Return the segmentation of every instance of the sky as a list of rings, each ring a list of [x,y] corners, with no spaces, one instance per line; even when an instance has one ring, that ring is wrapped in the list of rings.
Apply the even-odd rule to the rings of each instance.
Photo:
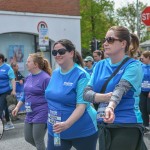
[[[123,6],[127,6],[127,3],[130,3],[137,2],[137,0],[111,0],[115,2],[115,9],[120,8]],[[139,2],[143,2],[145,5],[147,3],[149,7],[150,5],[150,0],[138,0]]]

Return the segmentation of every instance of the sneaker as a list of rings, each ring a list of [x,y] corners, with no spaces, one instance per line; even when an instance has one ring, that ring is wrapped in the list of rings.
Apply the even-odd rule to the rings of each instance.
[[[145,127],[144,134],[146,134],[150,133],[150,128],[149,127]]]
[[[13,126],[12,122],[10,122],[5,125],[4,126],[4,130],[9,130],[14,129],[14,124]]]

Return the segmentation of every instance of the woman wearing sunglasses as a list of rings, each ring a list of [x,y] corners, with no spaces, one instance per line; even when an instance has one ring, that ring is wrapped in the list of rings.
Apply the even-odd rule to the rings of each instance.
[[[86,85],[90,78],[90,75],[82,68],[83,64],[81,56],[76,52],[75,47],[71,41],[64,39],[65,40],[60,40],[54,44],[54,50],[52,50],[52,54],[60,67],[53,72],[51,79],[45,93],[46,98],[48,102],[48,107],[49,111],[48,116],[48,143],[47,150],[70,150],[72,146],[79,150],[96,150],[96,144],[98,135],[97,130],[96,116],[96,112],[89,102],[83,101],[83,91]],[[59,146],[55,141],[54,134],[60,136]],[[101,97],[103,99],[109,99],[111,94],[102,94]]]
[[[100,150],[145,150],[147,149],[143,141],[143,130],[141,113],[139,109],[139,96],[141,88],[142,77],[143,77],[141,65],[139,61],[132,58],[125,62],[118,72],[108,83],[104,92],[113,92],[109,102],[105,103],[101,102],[99,105],[97,112],[97,119],[99,127],[99,144]],[[122,62],[125,59],[134,53],[135,53],[139,46],[139,42],[134,42],[138,39],[136,35],[130,33],[127,28],[120,26],[114,26],[109,29],[103,42],[103,46],[106,54],[110,57],[97,63],[95,69],[91,78],[84,92],[84,99],[88,101],[92,101],[97,104],[97,97],[102,88],[106,81]],[[112,120],[108,117],[114,112],[115,114],[115,118],[116,119]],[[129,48],[132,43],[132,52]]]

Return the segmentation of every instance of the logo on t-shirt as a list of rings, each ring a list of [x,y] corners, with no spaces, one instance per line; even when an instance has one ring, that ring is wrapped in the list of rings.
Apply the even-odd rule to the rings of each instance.
[[[64,82],[64,85],[67,86],[72,86],[74,84],[70,82]]]
[[[5,72],[7,70],[1,69],[0,71],[3,72]]]

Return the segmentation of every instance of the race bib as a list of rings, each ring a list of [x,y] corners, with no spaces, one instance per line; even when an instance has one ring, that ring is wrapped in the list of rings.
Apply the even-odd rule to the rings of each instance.
[[[100,102],[99,107],[97,111],[97,120],[101,119],[99,118],[104,118],[105,116],[105,110],[108,105],[108,103],[101,103]]]
[[[31,103],[32,102],[25,102],[25,108],[27,113],[28,113],[32,112]]]
[[[49,124],[54,125],[56,123],[61,122],[61,112],[59,111],[49,110],[48,117],[48,123],[51,123]]]

